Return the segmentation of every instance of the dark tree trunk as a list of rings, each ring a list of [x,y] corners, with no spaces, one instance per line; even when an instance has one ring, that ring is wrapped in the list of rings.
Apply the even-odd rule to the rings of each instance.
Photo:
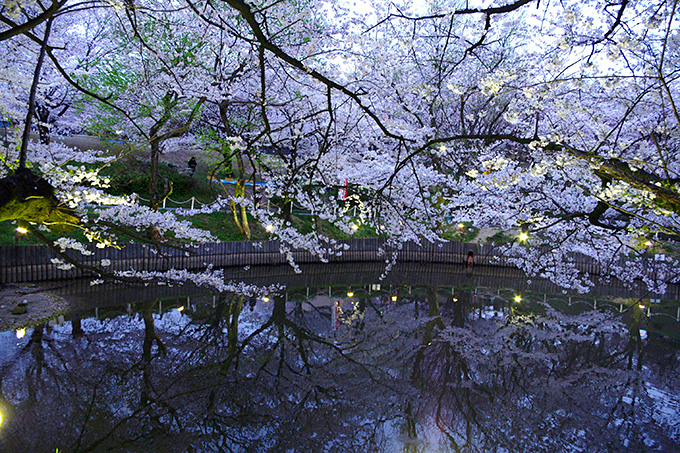
[[[26,117],[19,158],[19,169],[24,169],[26,165],[28,144],[30,139],[31,126],[35,108],[35,97],[43,63],[51,28],[52,18],[47,20],[43,40],[35,70],[31,87],[29,94],[28,109]]]
[[[41,144],[49,145],[50,141],[50,110],[47,106],[42,104],[36,103],[35,110],[35,116],[38,121],[37,126],[38,131],[39,135],[39,139]]]

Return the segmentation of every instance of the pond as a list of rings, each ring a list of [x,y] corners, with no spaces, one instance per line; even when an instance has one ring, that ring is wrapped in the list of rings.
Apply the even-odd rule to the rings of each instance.
[[[308,266],[298,275],[283,267],[230,269],[227,277],[260,285],[285,284],[285,289],[260,297],[210,293],[197,288],[154,286],[131,288],[113,285],[92,288],[87,281],[52,285],[51,291],[67,298],[71,311],[47,323],[21,332],[1,332],[0,375],[0,451],[273,451],[482,452],[549,451],[678,451],[680,447],[680,354],[675,341],[677,301],[663,300],[649,311],[649,297],[638,288],[597,287],[588,297],[564,294],[546,282],[531,281],[508,269],[477,268],[471,276],[450,265],[398,265],[381,281],[382,266],[350,264],[330,267]]]

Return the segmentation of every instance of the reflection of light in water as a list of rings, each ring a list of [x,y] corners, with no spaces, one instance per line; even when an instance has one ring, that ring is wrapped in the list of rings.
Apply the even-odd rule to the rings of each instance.
[[[0,414],[0,426],[2,425],[3,421],[3,416],[1,412]]]
[[[26,332],[25,328],[21,328],[16,330],[16,336],[19,340],[20,339],[24,337]],[[1,424],[1,420],[0,422]]]

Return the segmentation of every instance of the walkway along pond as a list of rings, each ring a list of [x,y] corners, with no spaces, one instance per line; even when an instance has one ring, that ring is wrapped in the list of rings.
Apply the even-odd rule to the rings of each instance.
[[[280,241],[259,242],[228,242],[205,244],[192,247],[187,251],[166,247],[155,248],[144,244],[127,244],[122,249],[108,248],[91,250],[91,255],[84,256],[70,249],[65,253],[85,265],[99,266],[102,260],[111,261],[106,270],[113,271],[134,269],[141,271],[160,271],[174,269],[202,270],[209,264],[217,268],[235,266],[283,264],[287,262],[286,256],[280,253]],[[406,242],[401,249],[386,247],[384,239],[371,239],[353,239],[337,241],[350,247],[340,255],[327,256],[330,263],[355,262],[384,262],[397,252],[399,262],[454,263],[463,263],[469,251],[474,252],[476,266],[516,267],[499,251],[497,246],[473,243],[447,242],[437,244],[425,243],[421,245]],[[59,256],[47,246],[0,246],[0,283],[30,282],[73,278],[83,276],[84,272],[79,269],[61,270],[51,260]],[[599,276],[600,268],[592,258],[584,256],[573,256],[577,270]],[[319,258],[304,250],[293,250],[292,255],[296,263],[320,263]]]

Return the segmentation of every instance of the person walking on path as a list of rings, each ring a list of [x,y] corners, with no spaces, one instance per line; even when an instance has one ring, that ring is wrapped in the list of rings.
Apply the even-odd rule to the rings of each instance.
[[[197,167],[197,162],[195,158],[195,157],[192,156],[190,160],[188,162],[188,167],[190,171],[190,175],[193,176]]]

